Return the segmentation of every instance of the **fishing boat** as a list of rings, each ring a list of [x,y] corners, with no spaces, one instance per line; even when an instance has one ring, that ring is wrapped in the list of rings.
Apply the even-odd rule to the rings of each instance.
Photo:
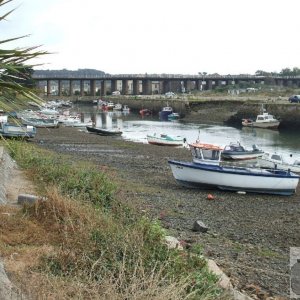
[[[176,120],[180,119],[180,117],[179,113],[173,112],[167,116],[168,120]]]
[[[119,129],[107,129],[95,127],[90,126],[86,126],[87,131],[91,133],[93,133],[104,136],[115,136],[122,135],[123,132]]]
[[[139,112],[141,116],[148,116],[152,115],[152,111],[149,109],[144,108],[146,109],[141,109]]]
[[[87,126],[91,126],[93,125],[93,121],[91,120],[87,121],[81,121],[72,123],[68,123],[64,125],[67,127],[80,127],[82,128]]]
[[[123,104],[118,103],[114,105],[113,110],[121,111],[123,106],[121,105]]]
[[[0,136],[4,137],[5,138],[24,138],[26,139],[35,137],[36,133],[36,129],[34,126],[26,125],[21,125],[8,123],[4,123],[0,122]]]
[[[264,155],[257,160],[258,166],[266,168],[276,168],[280,169],[289,170],[296,173],[300,173],[300,160],[298,159],[293,158],[293,156],[291,153],[289,156],[285,156],[282,154],[274,152],[274,153],[265,152]]]
[[[240,167],[221,164],[221,154],[223,149],[216,145],[202,143],[198,142],[189,145],[192,153],[193,158],[191,162],[171,160],[168,161],[174,177],[181,185],[189,187],[208,188],[217,188],[221,190],[249,192],[284,195],[291,195],[295,193],[300,178],[297,174],[281,169],[265,169],[253,167]]]
[[[262,113],[257,115],[256,120],[253,120],[249,118],[243,119],[242,120],[242,125],[246,127],[254,127],[263,128],[276,129],[279,127],[280,123],[280,121],[278,120],[272,115],[267,112],[263,105],[261,106]]]
[[[57,128],[59,127],[59,123],[57,119],[47,118],[35,118],[31,117],[25,118],[27,117],[23,117],[21,118],[22,124],[27,125],[33,126],[37,128]]]
[[[130,111],[130,107],[129,109],[128,105],[123,105],[122,112],[125,113],[129,113]]]
[[[162,120],[168,120],[168,115],[172,114],[173,112],[173,108],[169,106],[166,106],[162,108],[162,109],[159,113],[159,118]]]
[[[247,149],[238,142],[234,143],[230,143],[230,144],[225,146],[221,154],[221,158],[227,160],[225,159],[232,160],[244,160],[255,159],[255,158],[263,156],[264,152],[263,150],[258,149],[256,145],[252,145],[252,149]]]
[[[165,146],[183,146],[183,145],[186,141],[186,139],[180,136],[175,136],[164,134],[163,133],[159,134],[158,134],[155,133],[150,135],[149,133],[147,136],[147,140],[149,144]]]

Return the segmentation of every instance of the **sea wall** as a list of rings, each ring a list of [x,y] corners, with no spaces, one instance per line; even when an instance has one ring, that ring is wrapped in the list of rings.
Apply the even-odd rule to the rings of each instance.
[[[218,122],[233,126],[241,126],[241,122],[243,118],[256,118],[257,114],[261,113],[262,107],[262,103],[268,113],[273,115],[281,121],[279,129],[294,129],[292,130],[300,129],[300,104],[282,103],[271,102],[267,103],[251,101],[227,101],[214,101],[192,102],[189,103],[189,107],[186,118],[192,121],[205,122]]]
[[[173,98],[167,98],[163,95],[141,96],[124,96],[110,96],[102,97],[102,99],[113,101],[115,103],[127,104],[132,111],[138,111],[142,108],[147,108],[152,110],[154,114],[157,114],[163,106],[172,106],[175,111],[181,114],[185,121],[212,123],[225,123],[234,126],[241,126],[241,120],[244,118],[255,118],[261,111],[262,103],[267,111],[272,114],[281,121],[279,129],[300,129],[300,104],[296,103],[289,103],[286,98],[278,97],[269,98],[256,96],[240,97],[202,97],[198,99],[186,95]],[[84,97],[73,96],[64,98],[72,101],[75,103],[92,104],[92,100],[97,99],[97,97],[86,96]],[[45,97],[44,100],[52,100],[58,97]]]

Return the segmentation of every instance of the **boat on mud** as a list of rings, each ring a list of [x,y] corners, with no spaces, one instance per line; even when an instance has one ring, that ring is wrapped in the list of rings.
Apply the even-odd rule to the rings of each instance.
[[[230,143],[230,144],[225,146],[221,154],[222,159],[231,160],[245,160],[254,159],[263,156],[264,152],[265,151],[260,150],[256,145],[252,145],[252,149],[247,149],[238,142],[234,143]]]
[[[189,145],[192,153],[193,158],[191,162],[171,160],[168,161],[175,179],[179,183],[184,186],[191,187],[206,188],[210,189],[215,188],[222,190],[241,192],[247,192],[271,194],[284,195],[291,195],[295,193],[300,177],[296,174],[285,170],[272,168],[268,169],[264,169],[256,167],[240,167],[221,164],[221,154],[223,149],[217,145],[207,144],[197,142]]]
[[[122,135],[123,132],[119,129],[107,129],[95,127],[90,126],[86,126],[86,128],[88,132],[104,136],[117,136]]]
[[[164,146],[183,146],[183,145],[186,141],[186,139],[181,136],[175,136],[162,133],[160,134],[155,133],[153,134],[148,134],[147,136],[147,140],[149,144]]]

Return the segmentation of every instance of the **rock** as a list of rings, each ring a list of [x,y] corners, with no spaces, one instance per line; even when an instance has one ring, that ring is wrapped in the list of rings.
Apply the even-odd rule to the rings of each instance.
[[[203,233],[207,232],[209,228],[201,221],[197,220],[199,221],[195,221],[193,227],[193,231],[201,232]]]
[[[178,240],[174,237],[170,236],[166,236],[165,239],[167,245],[169,249],[176,249],[183,250],[183,247],[179,241],[180,240]]]

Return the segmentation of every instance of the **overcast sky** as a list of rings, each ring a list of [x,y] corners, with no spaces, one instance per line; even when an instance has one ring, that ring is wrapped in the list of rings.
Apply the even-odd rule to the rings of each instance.
[[[111,74],[141,74],[145,73],[196,74],[200,72],[227,74],[253,74],[258,70],[279,72],[284,68],[300,67],[300,0],[153,0],[149,1],[135,0],[14,0],[0,9],[1,16],[10,8],[17,7],[16,11],[0,23],[1,40],[17,36],[30,34],[30,36],[15,43],[6,44],[6,48],[41,45],[40,49],[53,53],[38,60],[42,65],[38,69],[64,69],[74,70],[86,68],[98,69]]]

